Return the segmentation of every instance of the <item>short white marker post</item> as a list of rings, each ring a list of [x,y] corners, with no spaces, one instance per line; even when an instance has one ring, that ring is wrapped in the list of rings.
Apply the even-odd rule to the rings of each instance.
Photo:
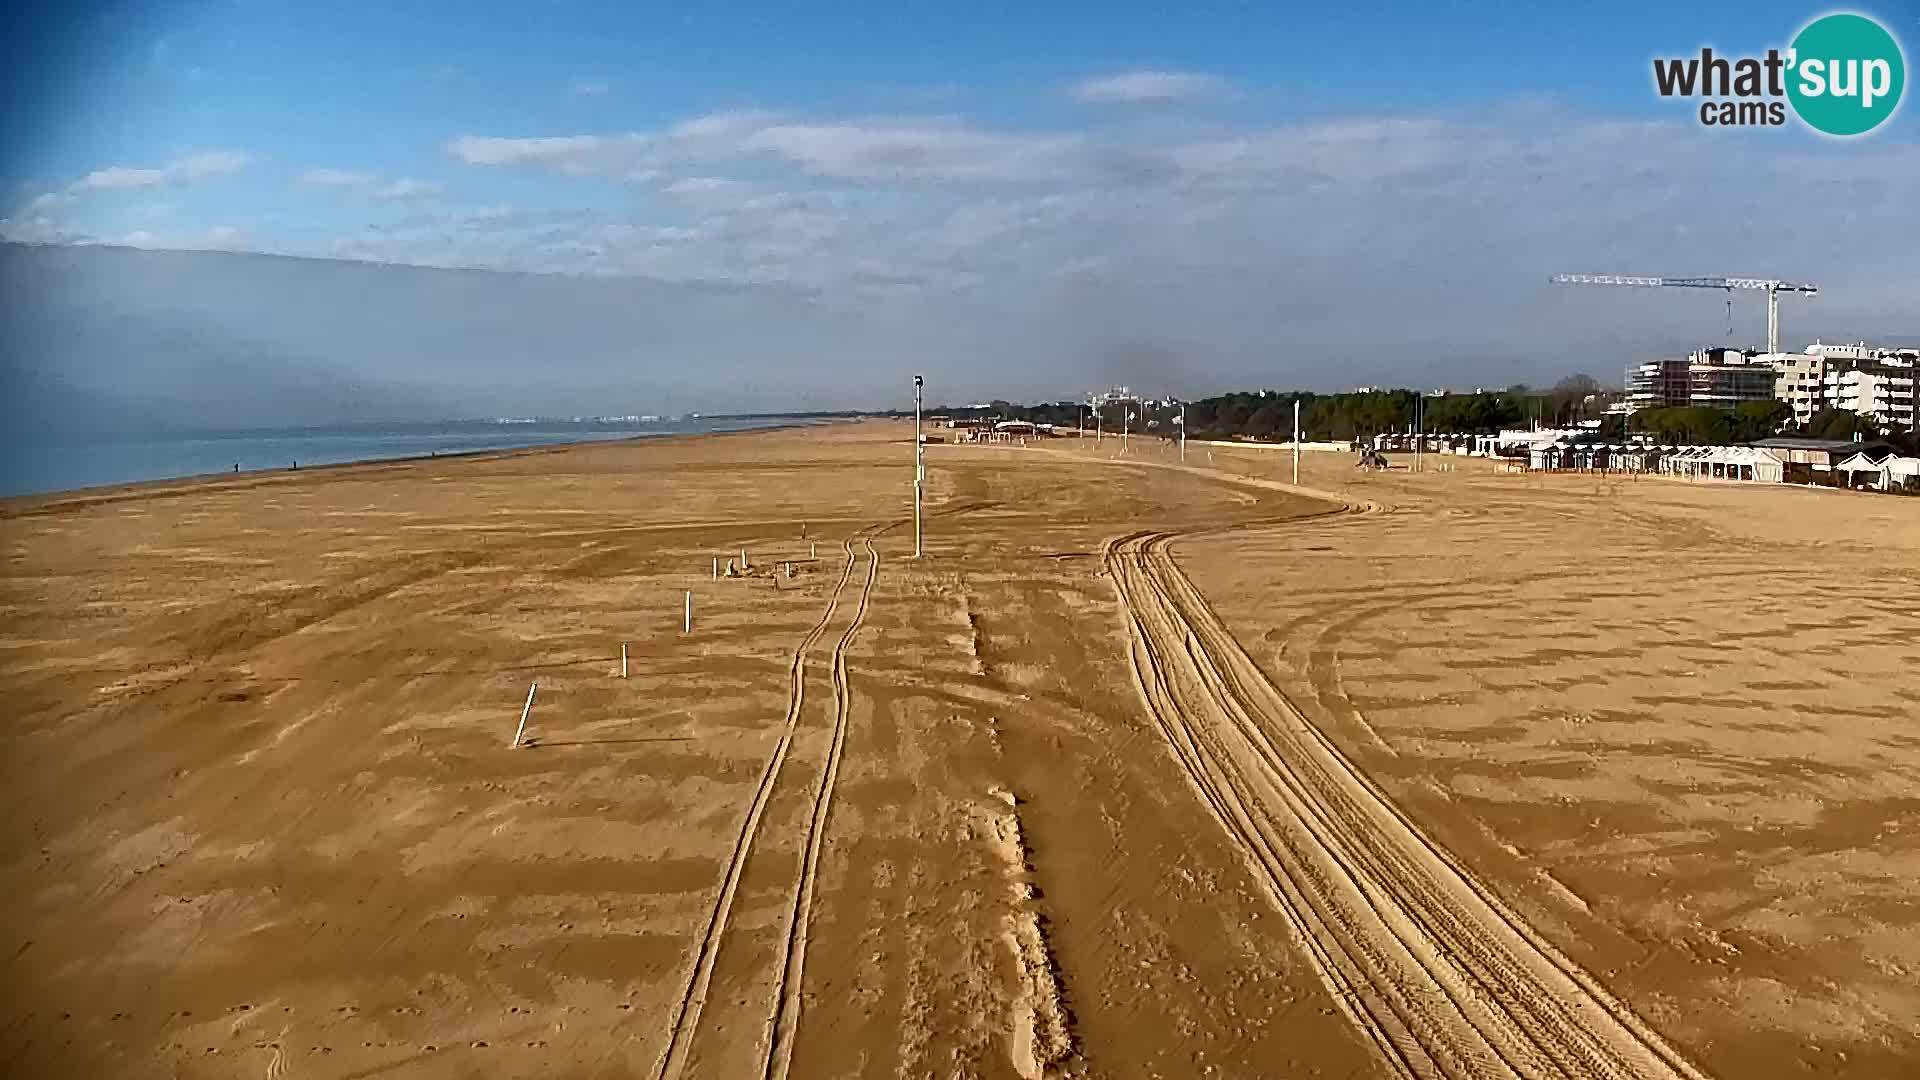
[[[522,736],[529,717],[537,688],[537,683],[532,683],[530,687],[521,718],[510,748],[518,748],[521,744]]]
[[[793,576],[792,562],[785,563],[785,574],[786,578],[791,579]]]
[[[623,642],[621,646],[621,676],[623,679],[628,677],[628,644]]]
[[[817,548],[816,543],[810,541],[810,559],[817,560]]]
[[[691,633],[692,609],[692,594],[689,589],[685,594],[683,624],[683,633]]]
[[[743,572],[749,569],[749,565],[746,550],[743,546],[741,550],[740,562],[741,568]]]
[[[718,556],[713,556],[713,579],[718,581],[720,574],[719,560]]]

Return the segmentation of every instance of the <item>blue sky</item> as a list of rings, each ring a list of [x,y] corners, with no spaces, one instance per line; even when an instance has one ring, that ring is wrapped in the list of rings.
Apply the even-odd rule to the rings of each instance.
[[[812,291],[826,306],[907,329],[985,317],[1065,355],[1115,350],[1086,327],[1196,356],[1212,382],[1259,371],[1254,355],[1351,341],[1376,350],[1439,349],[1428,366],[1468,381],[1523,369],[1570,335],[1577,360],[1617,370],[1616,351],[1675,348],[1724,315],[1672,299],[1564,298],[1538,287],[1545,270],[1763,274],[1832,280],[1819,328],[1839,335],[1914,334],[1912,251],[1920,221],[1906,193],[1920,164],[1912,105],[1875,135],[1843,144],[1791,128],[1729,133],[1702,130],[1689,105],[1656,99],[1648,72],[1652,56],[1779,46],[1823,6],[1779,3],[1344,3],[1301,12],[1253,2],[1160,6],[753,3],[689,7],[568,2],[305,4],[223,0],[208,3],[74,4],[10,14],[0,143],[0,235],[14,240],[311,255],[420,265],[774,286]],[[1852,8],[1880,17],[1915,52],[1920,4],[1888,0]],[[1057,382],[1094,375],[1076,360]]]

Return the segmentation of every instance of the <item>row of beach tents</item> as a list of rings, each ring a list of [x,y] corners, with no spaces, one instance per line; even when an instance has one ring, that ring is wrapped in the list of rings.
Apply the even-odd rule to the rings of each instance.
[[[1778,483],[1787,481],[1787,457],[1768,448],[1753,446],[1632,446],[1620,444],[1558,441],[1530,448],[1529,467],[1538,470],[1621,471],[1653,473],[1695,479],[1718,479]],[[1889,491],[1920,487],[1920,457],[1900,456],[1884,450],[1857,452],[1818,471],[1838,473],[1844,486]]]

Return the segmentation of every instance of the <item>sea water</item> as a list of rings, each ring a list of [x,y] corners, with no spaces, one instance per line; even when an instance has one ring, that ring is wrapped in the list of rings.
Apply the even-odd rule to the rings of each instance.
[[[314,466],[677,434],[692,434],[766,427],[799,421],[779,417],[667,420],[655,422],[464,422],[241,431],[126,440],[105,436],[60,445],[0,443],[0,496],[58,492],[97,486],[224,473],[287,470]]]

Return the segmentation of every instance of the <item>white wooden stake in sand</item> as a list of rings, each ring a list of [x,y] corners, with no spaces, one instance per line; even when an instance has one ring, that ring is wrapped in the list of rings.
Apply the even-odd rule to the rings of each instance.
[[[518,748],[521,744],[522,736],[529,717],[537,688],[537,683],[532,683],[530,687],[521,718],[510,748]]]
[[[718,580],[720,575],[719,568],[719,561],[718,556],[713,556],[713,579]]]
[[[690,590],[685,592],[683,626],[683,633],[691,633],[692,609],[692,594]]]
[[[746,549],[742,547],[740,557],[740,565],[743,572],[749,568]]]
[[[621,676],[623,679],[628,677],[628,644],[623,642],[621,646]]]
[[[810,541],[810,560],[817,560],[817,546],[815,542]]]

